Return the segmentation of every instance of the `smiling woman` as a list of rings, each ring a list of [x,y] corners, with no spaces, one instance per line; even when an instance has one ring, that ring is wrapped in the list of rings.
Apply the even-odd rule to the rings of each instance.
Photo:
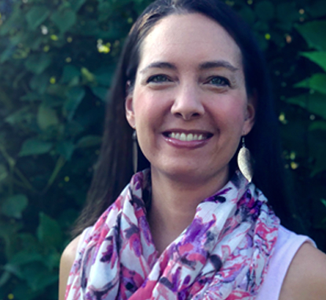
[[[298,235],[285,229],[269,204],[274,206],[277,213],[286,211],[285,183],[283,179],[276,124],[263,58],[249,30],[227,5],[215,0],[158,0],[148,7],[134,25],[126,42],[117,71],[111,94],[111,103],[107,112],[107,124],[101,155],[89,195],[89,202],[80,219],[78,233],[82,232],[66,249],[62,256],[60,276],[60,299],[95,299],[256,299],[260,300],[293,299],[322,299],[326,297],[325,279],[326,256],[314,248],[314,243],[307,237]],[[239,170],[235,162],[243,136],[255,160],[253,182],[249,182]],[[122,189],[131,173],[131,157],[132,129],[136,132],[140,151],[140,170],[146,165],[147,169],[135,174],[128,185]]]

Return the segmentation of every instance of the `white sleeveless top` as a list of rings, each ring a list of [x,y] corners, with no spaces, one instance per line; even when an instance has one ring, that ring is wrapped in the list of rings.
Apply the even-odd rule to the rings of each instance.
[[[258,295],[256,300],[278,300],[283,282],[285,278],[288,269],[295,255],[300,247],[306,242],[308,242],[314,246],[316,246],[315,244],[308,236],[298,235],[288,230],[282,226],[280,226],[275,251],[271,259],[268,271],[265,277],[264,282]]]
[[[298,250],[305,242],[310,242],[313,246],[317,246],[315,244],[308,236],[298,235],[293,232],[288,230],[281,225],[279,229],[278,238],[275,247],[275,251],[271,259],[268,271],[265,277],[264,282],[258,295],[255,300],[278,300],[283,282],[286,275],[288,269],[295,255]],[[76,253],[77,254],[81,246],[82,241],[86,239],[90,232],[91,227],[87,227],[83,232],[79,241]]]

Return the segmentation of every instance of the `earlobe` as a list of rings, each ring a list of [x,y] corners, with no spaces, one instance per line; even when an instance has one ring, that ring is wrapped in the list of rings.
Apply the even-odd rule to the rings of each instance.
[[[133,100],[132,95],[128,95],[125,102],[125,110],[126,118],[130,126],[135,129],[135,120],[133,106]]]

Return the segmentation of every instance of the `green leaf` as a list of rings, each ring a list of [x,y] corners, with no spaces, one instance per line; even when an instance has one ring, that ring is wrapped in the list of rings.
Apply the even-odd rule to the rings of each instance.
[[[8,176],[7,168],[4,166],[6,165],[0,164],[0,182],[6,179]]]
[[[299,32],[304,38],[308,44],[310,48],[314,48],[321,51],[326,51],[326,42],[325,35],[326,21],[311,21],[313,22],[304,23],[306,24],[296,26],[296,28]]]
[[[4,272],[3,272],[0,278],[0,287],[5,285],[7,283],[11,276],[11,273],[7,271],[6,271]]]
[[[101,143],[102,139],[100,136],[88,135],[83,137],[77,142],[76,147],[81,148],[91,147],[99,145]]]
[[[324,121],[315,121],[309,126],[309,130],[311,131],[316,130],[322,130],[326,131],[326,122]]]
[[[20,194],[16,195],[15,195],[8,198],[2,203],[1,208],[1,213],[4,215],[9,216],[7,217],[21,218],[23,210],[27,207],[28,201],[27,197],[25,195]]]
[[[67,118],[69,121],[72,120],[76,110],[81,102],[85,94],[85,90],[81,87],[74,87],[70,89],[69,89],[67,94],[68,100],[65,102],[64,107],[64,113]]]
[[[30,92],[25,95],[21,97],[20,96],[20,100],[25,101],[39,101],[43,98],[37,93],[33,92]]]
[[[58,248],[61,246],[62,240],[62,233],[60,227],[57,222],[57,221],[53,219],[45,214],[41,212],[39,215],[39,221],[40,221],[39,225],[37,229],[37,236],[39,241],[43,244],[47,246],[52,246]]]
[[[58,144],[56,148],[58,154],[59,153],[61,155],[68,161],[70,160],[75,148],[75,145],[70,141],[63,141]]]
[[[321,199],[322,204],[326,207],[326,200],[325,199]]]
[[[57,272],[53,273],[49,272],[48,268],[41,263],[40,262],[36,262],[34,263],[28,264],[22,267],[22,275],[25,279],[28,285],[32,290],[33,291],[40,291],[51,284],[52,284],[57,281],[58,277],[58,276]],[[20,298],[16,297],[19,299],[25,299],[25,297]],[[34,297],[29,299],[36,299],[35,295]],[[40,299],[39,296],[38,299]]]
[[[95,76],[95,80],[98,84],[99,85],[106,87],[109,87],[111,83],[114,72],[115,66],[105,66],[107,67],[102,67],[94,71],[93,74]]]
[[[25,156],[31,155],[35,155],[44,154],[50,151],[52,147],[52,143],[42,141],[38,139],[34,138],[33,138],[25,141],[22,146],[21,150],[19,154],[20,157]]]
[[[52,60],[50,56],[50,55],[43,53],[41,54],[28,56],[30,57],[26,60],[25,65],[28,70],[36,74],[40,74],[50,65]]]
[[[42,73],[40,74],[34,75],[30,81],[29,84],[31,88],[32,89],[40,94],[44,94],[46,90],[49,85],[50,76],[47,74]]]
[[[76,78],[78,79],[80,75],[81,74],[79,69],[76,67],[72,65],[66,65],[63,70],[63,72],[61,80],[62,83],[69,83]]]
[[[321,172],[325,171],[326,169],[326,158],[325,154],[326,150],[326,141],[324,132],[320,131],[311,131],[308,137],[309,147],[309,153],[314,159],[315,160],[313,169],[310,176],[312,177]]]
[[[9,261],[10,264],[13,265],[17,265],[17,266],[32,262],[39,261],[43,262],[43,256],[38,253],[31,253],[30,251],[22,250],[14,255]]]
[[[80,7],[84,4],[86,0],[70,0],[70,5],[72,9],[76,12],[80,9]]]
[[[0,63],[4,63],[6,61],[11,57],[15,50],[15,46],[13,45],[8,45],[6,49],[3,51],[2,52],[0,56]]]
[[[27,12],[26,17],[27,22],[30,29],[33,30],[34,30],[46,20],[50,13],[50,11],[44,6],[34,6]]]
[[[319,92],[325,94],[326,94],[326,74],[322,73],[319,73],[315,74],[311,77],[304,80],[294,85],[296,87],[308,88]]]
[[[322,52],[305,52],[300,54],[305,57],[306,57],[312,61],[317,64],[322,68],[323,68],[326,73],[326,51]]]
[[[42,104],[39,106],[37,118],[38,125],[42,130],[46,130],[47,128],[51,126],[55,126],[59,124],[59,121],[55,110],[43,104]]]
[[[84,81],[90,82],[94,82],[96,78],[95,78],[94,74],[91,73],[87,68],[83,67],[82,69],[81,67],[81,73],[83,77],[86,80]]]
[[[270,20],[274,17],[275,9],[273,3],[269,1],[261,1],[263,2],[258,2],[255,6],[255,12],[258,17],[263,20],[267,20],[266,21]]]
[[[285,102],[297,105],[305,109],[311,113],[318,115],[326,119],[326,96],[322,94],[316,92],[312,94],[310,94],[300,95],[300,96],[292,98],[286,99]]]
[[[13,126],[23,122],[29,123],[32,118],[33,118],[33,114],[30,112],[30,108],[26,106],[25,106],[20,109],[7,117],[5,119],[6,122]]]
[[[63,11],[56,11],[51,17],[51,19],[54,23],[60,30],[63,34],[65,32],[75,24],[76,20],[76,13],[73,11],[69,9],[67,9]]]
[[[101,99],[103,101],[105,101],[107,97],[108,91],[108,89],[107,88],[99,87],[95,86],[97,87],[91,87],[91,89],[94,95]]]

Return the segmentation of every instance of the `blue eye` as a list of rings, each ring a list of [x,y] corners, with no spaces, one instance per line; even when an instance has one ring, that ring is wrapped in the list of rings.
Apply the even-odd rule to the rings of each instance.
[[[158,74],[159,75],[154,75],[149,77],[147,81],[147,83],[153,82],[154,83],[170,82],[171,81],[166,75]]]
[[[230,86],[230,81],[227,79],[223,77],[217,76],[213,77],[212,77],[206,82],[209,84],[210,84],[218,86]]]

